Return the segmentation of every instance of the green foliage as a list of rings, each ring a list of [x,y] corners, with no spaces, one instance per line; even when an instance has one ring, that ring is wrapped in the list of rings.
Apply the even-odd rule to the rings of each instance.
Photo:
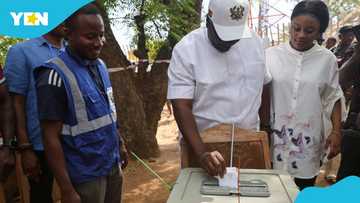
[[[196,28],[199,27],[200,21],[200,17],[197,15],[199,15],[196,10],[196,1],[192,0],[184,0],[180,1],[175,1],[174,5],[169,8],[170,18],[170,22],[172,22],[170,32],[169,34],[173,37],[172,38],[178,41],[185,35]]]
[[[180,40],[187,33],[199,26],[199,18],[195,8],[196,1],[192,0],[105,0],[105,4],[113,23],[124,23],[129,27],[139,32],[136,27],[135,20],[136,16],[142,16],[145,23],[146,42],[156,42],[163,41],[170,38],[176,41]],[[152,48],[153,44],[147,46]],[[136,40],[135,36],[134,40]]]
[[[158,39],[156,40],[148,40],[146,44],[148,51],[149,59],[150,61],[154,61],[156,58],[157,54],[159,50],[166,42],[164,40],[160,40]]]
[[[118,2],[118,0],[100,0],[100,1],[104,7],[108,10],[112,8],[115,8],[117,6]]]
[[[0,36],[0,64],[3,65],[4,65],[5,59],[9,48],[13,45],[21,41],[23,41],[23,39],[20,39],[3,36]]]

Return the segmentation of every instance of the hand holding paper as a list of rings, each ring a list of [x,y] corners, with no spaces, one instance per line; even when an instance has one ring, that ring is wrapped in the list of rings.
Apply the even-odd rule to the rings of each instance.
[[[219,181],[219,186],[223,187],[238,188],[238,174],[239,176],[238,169],[235,167],[227,167],[226,169],[226,173],[223,178],[220,178],[218,175],[217,178]]]

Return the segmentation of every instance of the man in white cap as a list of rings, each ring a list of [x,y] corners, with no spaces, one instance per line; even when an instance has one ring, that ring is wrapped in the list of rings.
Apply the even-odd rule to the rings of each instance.
[[[247,0],[210,0],[209,11],[207,15],[206,27],[202,27],[193,31],[184,37],[174,48],[168,74],[169,78],[167,98],[172,101],[175,117],[183,139],[190,146],[202,167],[212,176],[220,175],[222,177],[226,171],[226,165],[223,157],[218,151],[209,151],[203,143],[199,132],[220,124],[233,123],[239,128],[248,129],[256,129],[259,125],[258,113],[261,102],[263,85],[271,79],[266,76],[264,61],[264,51],[261,39],[247,27],[249,6]]]

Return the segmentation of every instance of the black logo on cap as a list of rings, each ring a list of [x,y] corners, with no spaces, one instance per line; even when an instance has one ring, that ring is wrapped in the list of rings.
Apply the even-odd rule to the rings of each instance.
[[[231,8],[230,9],[231,19],[233,20],[237,20],[237,21],[241,20],[244,16],[245,7],[244,9],[244,7],[240,5],[241,6],[235,6]]]

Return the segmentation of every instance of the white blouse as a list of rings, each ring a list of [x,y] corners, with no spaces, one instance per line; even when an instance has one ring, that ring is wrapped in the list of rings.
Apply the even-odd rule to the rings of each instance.
[[[272,77],[271,90],[272,97],[271,101],[272,121],[274,132],[272,135],[272,157],[275,170],[276,169],[288,171],[293,176],[299,178],[311,178],[319,174],[320,162],[323,157],[326,150],[324,147],[326,139],[329,135],[332,129],[331,120],[331,115],[334,105],[339,99],[343,98],[343,94],[338,81],[339,73],[336,58],[330,51],[316,44],[310,50],[303,52],[297,51],[291,47],[289,43],[285,43],[276,47],[272,47],[266,50],[266,65],[268,70]]]

